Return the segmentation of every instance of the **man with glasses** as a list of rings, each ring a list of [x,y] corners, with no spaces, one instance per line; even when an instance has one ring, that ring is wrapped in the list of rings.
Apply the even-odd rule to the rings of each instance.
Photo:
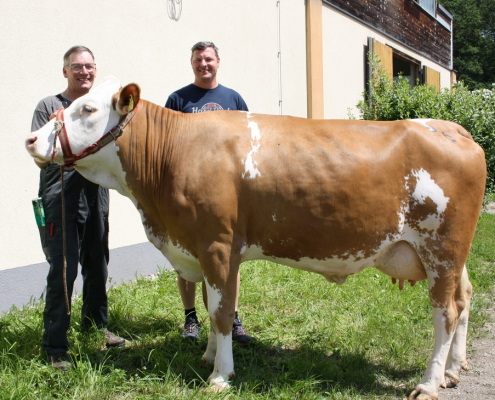
[[[70,302],[79,262],[83,279],[82,329],[89,329],[93,324],[104,332],[108,347],[125,347],[125,340],[113,334],[105,328],[108,320],[106,284],[108,275],[107,266],[109,260],[108,237],[108,222],[109,200],[108,190],[87,180],[72,168],[64,170],[66,258],[67,295]],[[66,305],[63,275],[64,261],[61,201],[61,168],[56,164],[34,162],[41,168],[40,175],[39,195],[43,202],[45,217],[45,226],[40,228],[40,237],[44,253],[50,266],[47,278],[44,315],[44,331],[42,339],[42,346],[47,353],[53,367],[65,371],[72,366],[67,355],[69,345],[67,336],[70,320]],[[92,52],[84,46],[74,46],[65,53],[64,58],[63,74],[68,83],[67,88],[60,94],[47,97],[39,102],[34,112],[32,123],[32,131],[38,130],[51,119],[59,108],[67,108],[75,100],[88,93],[93,85],[96,74],[96,66]]]
[[[195,78],[193,83],[178,90],[171,94],[166,102],[165,107],[186,113],[195,113],[222,110],[237,110],[248,111],[248,107],[239,93],[218,83],[216,75],[220,64],[218,49],[213,42],[202,41],[195,44],[191,50],[191,64]],[[196,314],[195,299],[196,283],[186,281],[178,274],[178,285],[185,312],[185,322],[182,337],[196,340],[200,338],[199,333],[200,325]],[[242,320],[238,318],[238,300],[240,277],[238,273],[237,282],[237,292],[235,302],[235,316],[232,333],[232,340],[244,346],[249,345],[253,338],[247,334],[242,324]]]

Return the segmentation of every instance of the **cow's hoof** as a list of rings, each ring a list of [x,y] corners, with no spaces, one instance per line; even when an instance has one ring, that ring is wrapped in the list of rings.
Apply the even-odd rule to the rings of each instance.
[[[461,368],[466,371],[470,370],[469,369],[469,365],[467,361],[466,361],[462,364]]]
[[[409,395],[408,400],[438,400],[438,395],[434,395],[425,393],[421,393],[421,391],[420,389],[416,389]]]
[[[207,390],[213,392],[219,392],[224,391],[230,388],[230,386],[228,382],[225,378],[220,375],[216,375],[216,376],[212,373],[208,379],[207,382],[208,382],[210,386]],[[228,377],[230,378],[234,378],[236,373],[232,372]]]
[[[204,391],[206,392],[213,393],[217,393],[228,390],[230,387],[230,385],[226,382],[220,382],[214,384],[210,383],[210,386]]]
[[[440,387],[445,388],[452,388],[456,386],[460,382],[460,378],[447,375],[446,374],[444,382],[440,385]]]

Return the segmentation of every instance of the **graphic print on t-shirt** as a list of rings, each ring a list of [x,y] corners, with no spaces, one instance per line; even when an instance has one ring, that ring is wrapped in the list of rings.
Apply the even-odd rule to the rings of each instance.
[[[211,111],[216,111],[223,110],[222,106],[217,103],[210,102],[205,104],[199,110],[199,107],[192,107],[192,113],[197,113]]]

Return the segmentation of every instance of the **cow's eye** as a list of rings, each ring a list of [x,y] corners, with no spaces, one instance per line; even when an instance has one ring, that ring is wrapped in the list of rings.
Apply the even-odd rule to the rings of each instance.
[[[84,107],[84,111],[89,113],[93,113],[95,110],[94,108],[88,105],[85,105]]]

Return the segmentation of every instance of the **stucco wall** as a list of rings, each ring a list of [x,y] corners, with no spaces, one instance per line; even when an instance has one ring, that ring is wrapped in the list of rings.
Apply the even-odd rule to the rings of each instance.
[[[219,47],[221,60],[219,82],[240,92],[252,112],[307,117],[305,0],[209,0],[182,0],[182,12],[178,22],[170,18],[167,9],[170,0],[115,0],[78,2],[26,0],[20,1],[0,0],[0,72],[2,77],[3,101],[0,113],[2,124],[0,131],[0,177],[3,184],[0,194],[1,226],[0,233],[0,309],[10,301],[21,306],[33,295],[38,296],[47,268],[42,252],[30,200],[37,196],[39,171],[24,149],[24,140],[29,132],[33,110],[40,98],[63,91],[67,85],[62,73],[62,57],[66,50],[77,43],[88,46],[95,54],[98,71],[97,84],[107,75],[117,76],[123,84],[135,82],[142,86],[142,98],[163,105],[171,92],[192,82],[193,76],[189,62],[191,45],[200,40],[211,40]],[[361,98],[365,82],[365,47],[369,35],[410,55],[410,50],[325,4],[322,9],[324,118],[346,118],[348,107],[354,107]],[[138,213],[129,200],[112,191],[110,211],[110,244],[111,252],[110,275],[121,281],[140,273],[151,273],[160,265],[166,265],[163,257],[147,243]],[[426,65],[440,71],[442,88],[450,85],[450,73],[431,62],[414,55]],[[26,291],[15,301],[5,295],[8,290]],[[21,279],[24,289],[13,287]]]
[[[67,85],[62,73],[62,57],[66,50],[76,44],[86,45],[94,52],[98,70],[96,85],[107,75],[117,76],[123,84],[136,81],[142,88],[142,97],[162,106],[171,92],[192,82],[193,76],[189,62],[191,45],[200,40],[211,40],[219,47],[221,60],[218,76],[221,83],[238,91],[243,96],[252,112],[279,114],[279,93],[282,86],[284,114],[306,116],[305,37],[304,0],[285,0],[280,4],[274,0],[254,0],[249,2],[238,0],[182,0],[182,13],[178,22],[168,17],[167,0],[115,0],[79,2],[26,0],[20,1],[0,0],[0,33],[2,40],[0,47],[0,73],[2,77],[3,104],[0,110],[2,125],[0,132],[1,145],[0,169],[2,188],[0,193],[1,229],[0,271],[40,264],[44,262],[30,199],[37,197],[39,171],[24,149],[24,139],[30,131],[32,113],[38,101],[43,97],[63,91]],[[110,250],[131,246],[147,241],[137,211],[128,199],[112,191],[110,218]],[[137,251],[134,262],[138,272],[143,262],[155,262],[156,256],[148,260]],[[110,274],[117,266],[111,252]],[[282,60],[280,75],[279,52]]]

